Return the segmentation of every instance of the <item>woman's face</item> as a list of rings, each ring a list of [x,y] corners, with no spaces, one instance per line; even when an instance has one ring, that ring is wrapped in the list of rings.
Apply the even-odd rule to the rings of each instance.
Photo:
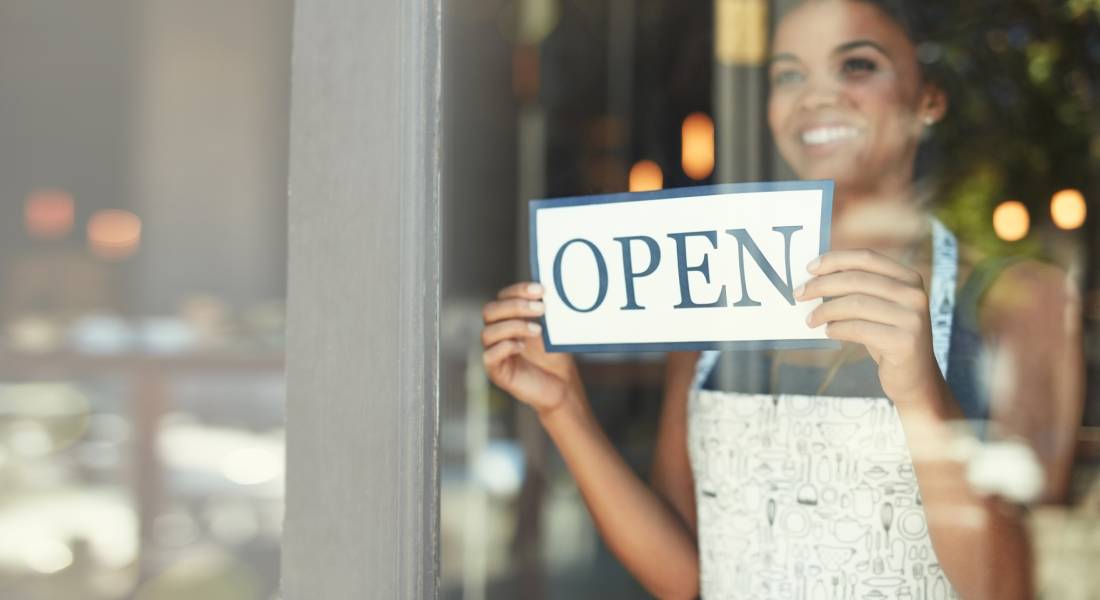
[[[771,84],[768,113],[769,123],[781,154],[802,179],[832,179],[847,189],[872,191],[882,186],[884,179],[909,183],[917,146],[926,119],[938,120],[943,111],[943,96],[931,86],[924,85],[918,67],[915,48],[903,29],[876,6],[855,0],[809,0],[788,13],[779,24],[773,44],[769,75]]]

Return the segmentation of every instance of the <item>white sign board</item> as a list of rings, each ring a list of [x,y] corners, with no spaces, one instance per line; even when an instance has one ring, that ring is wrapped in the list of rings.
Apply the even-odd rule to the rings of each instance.
[[[821,301],[796,302],[792,292],[811,277],[804,267],[829,248],[833,185],[831,180],[723,185],[648,192],[531,201],[531,262],[534,279],[545,287],[543,335],[547,350],[568,352],[803,347],[828,345],[823,327],[810,329],[804,319]]]

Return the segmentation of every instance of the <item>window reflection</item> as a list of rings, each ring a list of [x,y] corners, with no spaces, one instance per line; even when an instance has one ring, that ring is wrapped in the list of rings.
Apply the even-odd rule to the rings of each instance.
[[[509,11],[455,11],[449,49],[454,82],[447,90],[455,144],[449,148],[448,242],[444,411],[443,543],[444,585],[450,597],[637,597],[646,593],[603,543],[558,452],[530,410],[487,382],[477,354],[482,305],[507,283],[526,280],[526,200],[531,198],[680,187],[702,183],[839,176],[800,162],[794,144],[834,144],[849,132],[827,128],[784,138],[784,125],[768,107],[785,89],[815,76],[806,67],[783,70],[767,60],[777,25],[802,3],[718,0],[694,3],[609,1],[592,5],[555,4],[553,25],[532,39],[512,33],[524,25]],[[957,235],[962,247],[960,286],[983,259],[1003,268],[1029,258],[1051,265],[1050,294],[1023,281],[1001,284],[993,301],[1024,308],[1066,297],[1049,322],[1077,349],[1084,338],[1086,374],[1073,371],[1074,353],[1058,354],[1049,372],[1023,377],[1017,353],[985,350],[978,338],[973,349],[975,385],[997,398],[1031,398],[994,405],[991,413],[947,431],[906,432],[915,464],[866,464],[833,455],[815,461],[800,506],[826,506],[817,472],[830,478],[888,468],[897,485],[852,489],[871,493],[878,556],[854,582],[903,575],[916,583],[881,588],[884,597],[948,597],[952,586],[941,564],[893,547],[922,527],[983,528],[993,519],[1022,520],[1034,551],[1035,585],[1046,594],[1084,593],[1092,579],[1077,556],[1097,557],[1100,547],[1081,538],[1057,542],[1072,526],[1094,533],[1097,453],[1096,331],[1096,238],[1088,207],[1095,193],[1096,129],[1088,117],[1095,104],[1098,15],[1085,5],[1067,1],[1054,10],[1021,0],[1001,3],[923,4],[901,24],[912,36],[915,65],[944,92],[944,109],[921,116],[914,176],[916,199]],[[654,457],[666,357],[646,355],[578,356],[590,404],[604,430],[635,473],[647,478]],[[884,204],[870,206],[838,226],[838,235],[867,244],[859,235],[911,236],[915,215]],[[883,60],[861,49],[837,63],[839,76],[858,86]],[[945,500],[922,521],[901,489],[929,467],[921,489]],[[767,381],[741,361],[726,356],[714,368],[718,382]],[[778,529],[799,524],[779,503],[767,523]],[[848,546],[839,545],[810,562],[846,563]],[[483,473],[492,464],[500,480],[523,482],[510,494]],[[840,576],[821,576],[823,594],[839,594]],[[777,459],[776,472],[805,470],[805,462]],[[827,29],[829,16],[823,13],[806,36],[804,41]],[[789,598],[798,591],[777,581],[772,594]],[[993,556],[973,550],[974,568],[984,568]],[[460,151],[472,142],[484,152],[476,158]],[[824,431],[810,430],[823,446],[832,443]],[[993,513],[981,498],[1001,497]],[[920,435],[937,441],[917,451]],[[877,176],[889,163],[862,170]],[[710,132],[694,124],[713,118]],[[904,3],[858,3],[881,8]],[[518,1],[515,11],[536,10]],[[716,433],[715,447],[730,442]],[[845,495],[833,489],[838,508]]]

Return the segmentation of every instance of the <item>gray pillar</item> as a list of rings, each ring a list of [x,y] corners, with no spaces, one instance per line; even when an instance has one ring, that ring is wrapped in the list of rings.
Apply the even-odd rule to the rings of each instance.
[[[283,593],[288,600],[360,598],[433,598],[437,593],[438,553],[437,407],[438,403],[439,226],[440,0],[297,0],[295,19],[291,124],[287,362],[288,374],[286,523],[283,546]]]

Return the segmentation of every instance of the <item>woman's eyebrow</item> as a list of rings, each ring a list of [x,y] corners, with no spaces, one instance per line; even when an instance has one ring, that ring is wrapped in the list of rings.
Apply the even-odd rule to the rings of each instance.
[[[862,47],[869,47],[873,48],[888,58],[892,60],[891,54],[881,45],[869,39],[859,39],[839,45],[833,50],[832,54],[836,55],[855,49]]]
[[[802,62],[793,54],[787,53],[779,53],[771,56],[766,60],[765,67],[769,68],[774,64],[778,62],[794,62],[798,63]]]

